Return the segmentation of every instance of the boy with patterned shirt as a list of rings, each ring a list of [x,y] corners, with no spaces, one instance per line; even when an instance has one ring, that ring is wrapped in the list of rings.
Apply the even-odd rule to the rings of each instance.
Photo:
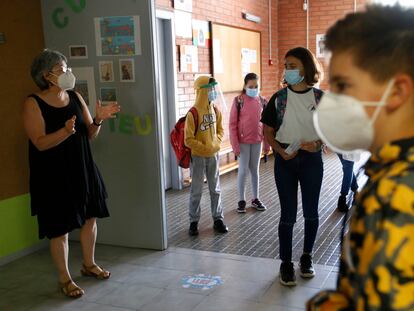
[[[365,167],[369,178],[368,182],[358,197],[348,232],[343,240],[340,271],[336,290],[322,291],[307,302],[307,310],[349,311],[354,310],[396,310],[403,311],[414,310],[414,52],[414,10],[398,7],[369,6],[366,11],[347,15],[329,30],[326,37],[326,46],[332,53],[330,63],[330,83],[333,94],[327,94],[323,97],[314,119],[318,133],[330,147],[338,150],[363,149],[367,146],[373,155]]]

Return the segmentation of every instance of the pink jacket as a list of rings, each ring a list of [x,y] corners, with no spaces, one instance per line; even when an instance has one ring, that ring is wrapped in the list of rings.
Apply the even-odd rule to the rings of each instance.
[[[234,98],[230,114],[229,124],[230,140],[233,150],[236,154],[240,154],[240,144],[256,144],[264,141],[263,126],[260,120],[263,109],[263,105],[259,97],[252,98],[244,94],[242,96],[243,103],[240,110],[238,121],[238,113],[237,109],[239,96]],[[269,146],[265,143],[265,151],[269,152]]]

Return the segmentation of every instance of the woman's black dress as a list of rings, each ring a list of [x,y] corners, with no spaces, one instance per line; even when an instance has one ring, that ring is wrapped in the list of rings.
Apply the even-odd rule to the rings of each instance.
[[[82,115],[82,104],[74,91],[68,91],[70,102],[66,107],[57,108],[48,104],[36,95],[31,95],[36,101],[41,111],[45,124],[46,134],[50,134],[64,127],[66,121],[76,115],[75,128],[76,132],[58,145],[45,151],[39,151],[29,140],[30,191],[32,216],[37,215],[39,227],[39,238],[47,237],[49,239],[63,235],[83,225],[86,219],[94,217],[102,218],[110,216],[106,204],[107,193],[100,173],[93,160],[89,142],[87,126]]]

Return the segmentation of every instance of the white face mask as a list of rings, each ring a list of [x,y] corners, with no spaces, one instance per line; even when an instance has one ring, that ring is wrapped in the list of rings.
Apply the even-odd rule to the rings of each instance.
[[[76,79],[76,78],[69,68],[67,71],[63,73],[58,76],[53,73],[50,73],[53,75],[58,77],[57,82],[57,84],[51,82],[56,85],[63,90],[66,90],[73,89],[75,85]]]
[[[326,143],[329,148],[338,153],[348,153],[357,150],[369,150],[374,138],[374,124],[379,114],[381,107],[385,106],[388,97],[394,82],[393,78],[389,83],[380,101],[378,102],[364,102],[350,96],[332,93],[328,93],[323,96],[320,103],[313,115],[314,126],[319,137]],[[372,106],[377,107],[371,119],[370,119],[363,106]]]

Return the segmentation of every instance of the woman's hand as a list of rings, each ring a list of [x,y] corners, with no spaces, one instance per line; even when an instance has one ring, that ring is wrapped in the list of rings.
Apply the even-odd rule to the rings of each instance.
[[[301,149],[310,152],[317,152],[321,150],[321,145],[322,145],[320,141],[310,141],[312,142],[307,142],[301,143]]]
[[[286,153],[284,149],[282,148],[281,147],[278,151],[277,149],[278,155],[279,153],[281,157],[286,161],[290,160],[296,157],[297,153],[298,153],[297,151],[291,154]]]
[[[113,115],[117,113],[120,111],[120,105],[116,102],[112,102],[111,104],[103,106],[100,100],[97,100],[96,105],[95,113],[96,113],[95,119],[97,123],[101,123],[100,122],[111,118],[115,118],[117,116]]]
[[[68,133],[73,134],[76,132],[75,128],[75,124],[76,116],[75,114],[73,117],[65,122],[65,128]]]

